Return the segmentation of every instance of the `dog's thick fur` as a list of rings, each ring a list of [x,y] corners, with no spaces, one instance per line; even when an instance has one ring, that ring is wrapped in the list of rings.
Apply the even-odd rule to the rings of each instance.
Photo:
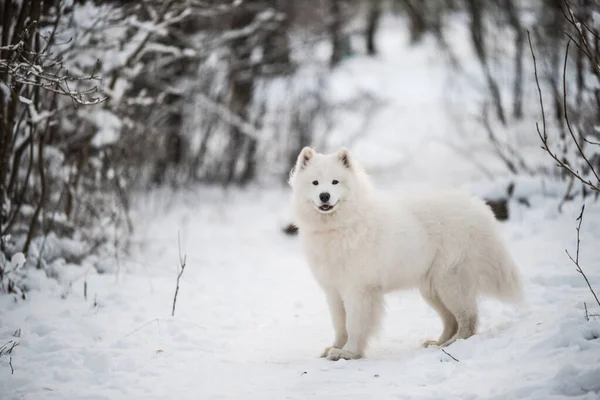
[[[295,219],[309,264],[317,281],[324,291],[329,306],[335,333],[334,343],[321,354],[331,360],[361,358],[371,336],[378,327],[383,311],[383,294],[396,290],[418,288],[426,302],[437,311],[443,323],[443,332],[437,341],[426,341],[423,346],[433,345],[446,346],[458,339],[467,339],[475,333],[478,321],[477,295],[488,295],[510,302],[519,302],[522,296],[520,275],[498,231],[497,222],[490,208],[481,200],[460,191],[447,191],[414,198],[395,197],[375,190],[365,172],[344,147],[334,154],[319,154],[307,147],[302,150],[290,175]]]

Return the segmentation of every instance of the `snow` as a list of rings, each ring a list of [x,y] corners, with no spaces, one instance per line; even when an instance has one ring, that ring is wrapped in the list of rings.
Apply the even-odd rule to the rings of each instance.
[[[33,103],[32,100],[27,98],[23,96],[19,96],[20,103],[21,101],[23,104],[30,105]]]
[[[14,270],[21,268],[25,263],[26,261],[24,254],[20,252],[14,254],[11,258],[11,262],[13,266]]]
[[[0,296],[0,346],[12,340],[19,344],[10,355],[0,355],[0,399],[301,399],[312,398],[347,399],[598,399],[600,395],[600,316],[588,287],[564,252],[575,253],[577,217],[582,206],[579,198],[557,210],[566,186],[545,177],[503,177],[497,164],[486,160],[499,177],[488,181],[466,157],[442,145],[441,141],[455,134],[443,108],[441,60],[421,49],[404,47],[406,34],[385,25],[380,39],[384,53],[375,60],[358,57],[342,65],[334,78],[336,92],[330,96],[344,99],[361,90],[376,92],[385,89],[386,105],[364,136],[359,138],[351,148],[375,174],[378,187],[403,191],[416,185],[430,186],[459,185],[481,195],[499,197],[510,182],[515,182],[509,221],[501,223],[502,232],[525,278],[526,306],[518,309],[486,298],[480,303],[481,323],[478,335],[444,349],[458,361],[436,348],[421,349],[423,340],[437,337],[442,327],[438,317],[413,290],[389,295],[384,327],[362,360],[331,362],[317,357],[333,336],[325,299],[309,272],[297,237],[284,235],[281,228],[288,220],[289,189],[256,186],[241,190],[200,187],[176,193],[159,190],[138,197],[132,206],[135,228],[129,252],[91,256],[76,265],[75,261],[84,250],[71,242],[49,246],[65,249],[47,267],[54,279],[49,279],[44,271],[29,267],[26,280],[29,291],[26,302],[7,295]],[[600,259],[597,254],[600,237],[600,205],[588,199],[581,230],[580,264],[595,289],[600,291]],[[179,264],[178,236],[187,265],[181,279],[175,316],[170,316]],[[108,114],[96,113],[92,120],[114,135],[119,129]],[[337,117],[332,142],[342,142],[352,123]],[[19,255],[10,260],[21,266],[25,260]],[[529,207],[518,202],[522,195],[530,201]]]
[[[102,147],[116,142],[120,137],[120,131],[122,124],[121,120],[109,110],[101,108],[97,108],[90,112],[85,114],[86,118],[97,127],[98,131],[92,140],[92,144],[96,147]]]
[[[136,252],[120,258],[124,272],[115,280],[115,275],[80,272],[68,282],[45,281],[44,291],[31,291],[29,301],[16,303],[8,295],[0,298],[0,338],[20,341],[11,358],[16,372],[11,377],[7,357],[0,358],[1,387],[6,399],[31,398],[39,399],[202,398],[368,398],[532,398],[547,399],[568,396],[585,399],[597,399],[599,389],[600,319],[584,320],[583,301],[591,312],[598,312],[587,288],[564,253],[564,248],[574,251],[576,204],[569,203],[562,215],[556,212],[557,199],[550,199],[534,209],[522,210],[512,222],[501,225],[510,247],[526,278],[527,308],[518,309],[489,300],[482,301],[480,334],[445,349],[460,361],[456,362],[437,349],[421,349],[418,344],[439,334],[441,327],[437,316],[413,291],[389,295],[384,329],[363,360],[335,363],[317,358],[320,351],[330,342],[332,333],[324,298],[308,271],[297,238],[283,235],[279,229],[280,216],[272,211],[288,198],[285,191],[267,190],[223,193],[206,189],[178,195],[175,208],[167,204],[160,192],[138,205]],[[600,236],[600,206],[588,205],[582,226],[581,263],[594,287],[600,287],[600,263],[593,250]],[[179,256],[177,248],[177,234],[188,263],[181,282],[175,318],[170,316]],[[11,337],[18,328],[22,334],[17,340]],[[83,297],[84,283],[87,287],[87,300]]]
[[[8,102],[9,101],[11,97],[11,93],[10,89],[4,82],[0,82],[0,93],[2,94],[4,101]]]

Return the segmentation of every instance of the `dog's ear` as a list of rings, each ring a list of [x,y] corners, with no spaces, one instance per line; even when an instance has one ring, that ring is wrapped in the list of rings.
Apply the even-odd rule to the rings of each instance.
[[[314,149],[313,149],[309,147],[304,147],[300,153],[297,160],[296,166],[296,170],[298,171],[304,168],[313,157],[314,157],[315,153]]]
[[[352,168],[352,163],[350,154],[347,148],[343,147],[336,152],[338,158],[346,168]]]
[[[294,178],[296,174],[307,166],[309,161],[314,157],[315,153],[314,149],[308,147],[304,147],[300,153],[297,159],[296,165],[292,168],[289,175],[288,184],[292,186]]]

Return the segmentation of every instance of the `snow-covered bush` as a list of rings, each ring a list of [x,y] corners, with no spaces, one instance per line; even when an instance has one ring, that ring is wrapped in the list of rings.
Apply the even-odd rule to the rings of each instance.
[[[79,109],[98,105],[106,99],[97,89],[97,74],[85,75],[67,68],[57,46],[57,33],[63,26],[64,17],[69,12],[69,6],[53,7],[41,1],[8,2],[3,7],[0,55],[0,251],[1,284],[4,290],[15,291],[16,280],[10,277],[17,273],[17,268],[10,268],[18,255],[28,255],[38,241],[45,242],[51,231],[62,237],[74,237],[79,221],[71,216],[67,204],[72,205],[74,200],[89,201],[82,196],[76,196],[67,178],[77,169],[81,170],[88,165],[76,162],[79,154],[86,152],[83,146],[79,146],[72,140],[76,135],[74,126],[69,130],[65,119],[69,114],[66,108]]]

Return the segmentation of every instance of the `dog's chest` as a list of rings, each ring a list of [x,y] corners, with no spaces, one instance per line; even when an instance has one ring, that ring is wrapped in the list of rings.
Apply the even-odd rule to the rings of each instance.
[[[303,242],[306,254],[310,265],[313,271],[319,280],[327,280],[334,279],[340,275],[348,272],[364,262],[363,258],[368,257],[365,245],[366,238],[364,234],[351,229],[341,229],[339,230],[306,234],[303,238]]]

